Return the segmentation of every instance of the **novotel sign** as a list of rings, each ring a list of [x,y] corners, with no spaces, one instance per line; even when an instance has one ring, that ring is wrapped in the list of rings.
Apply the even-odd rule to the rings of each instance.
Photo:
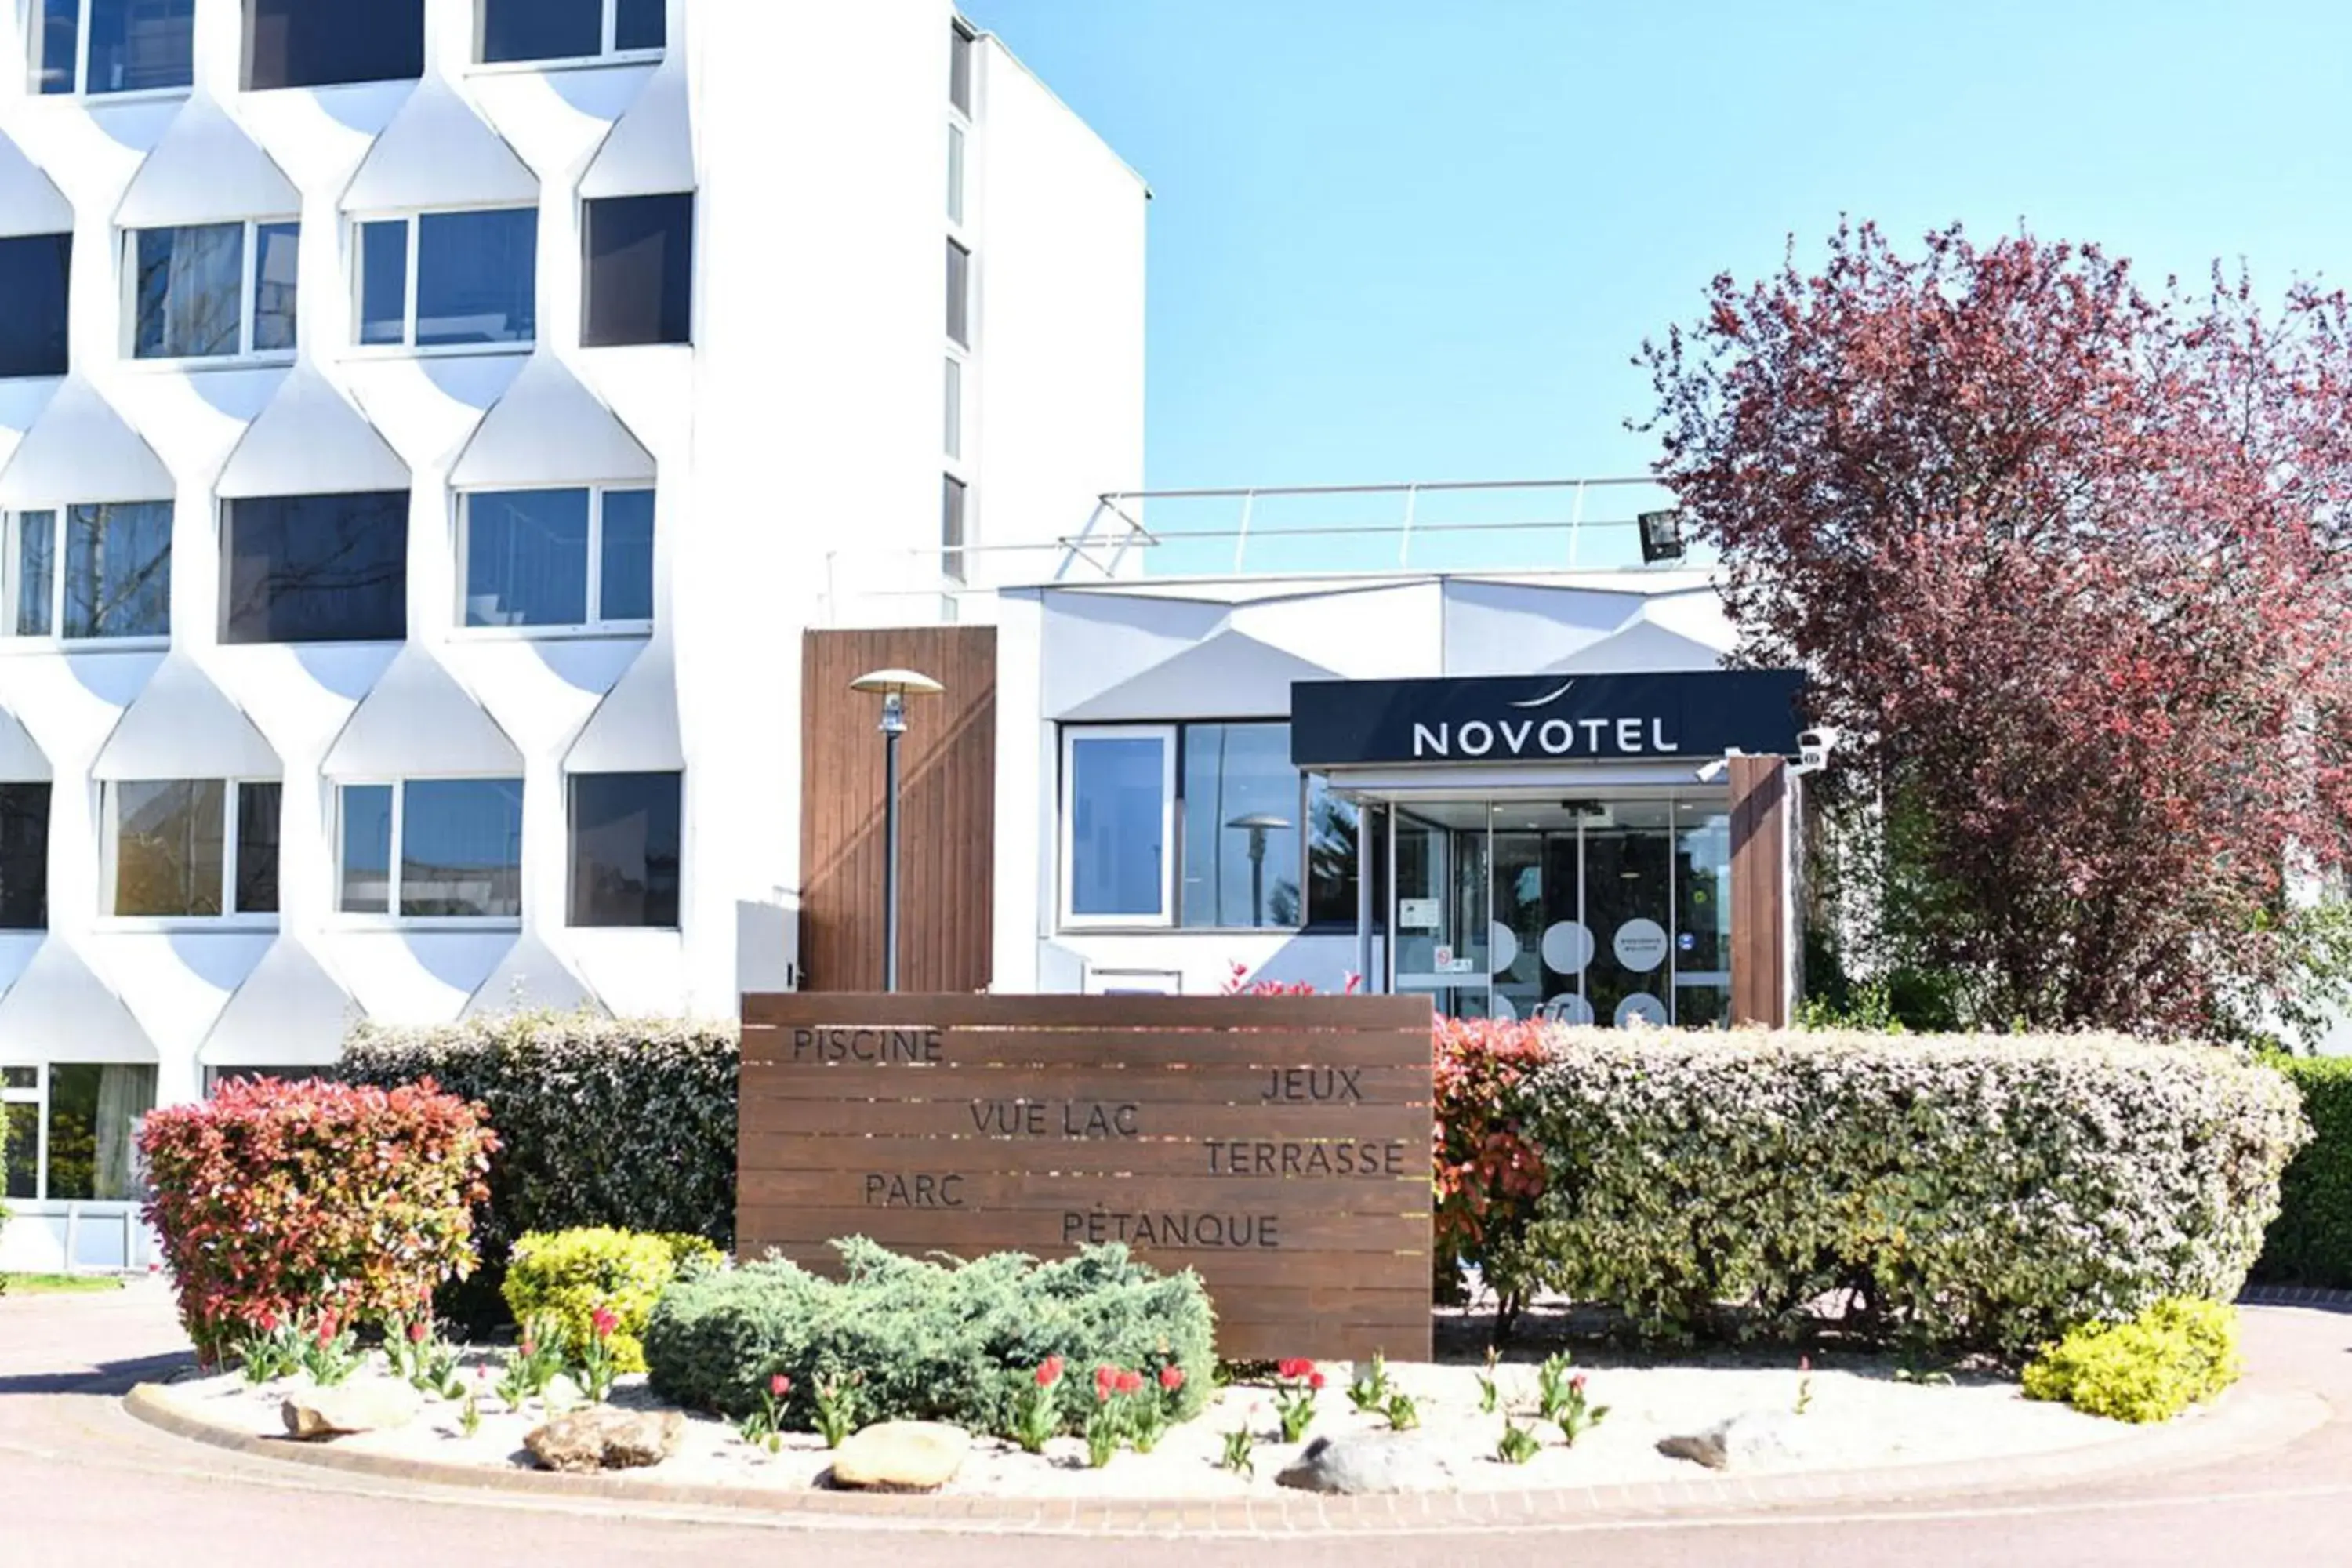
[[[1633,674],[1298,682],[1292,685],[1292,755],[1295,765],[1310,769],[1373,764],[1709,759],[1733,751],[1759,755],[1797,755],[1802,678],[1798,670],[1769,669]]]

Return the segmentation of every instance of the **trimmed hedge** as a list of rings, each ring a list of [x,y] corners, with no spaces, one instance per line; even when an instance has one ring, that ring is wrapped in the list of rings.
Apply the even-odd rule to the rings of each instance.
[[[2276,1073],[2233,1050],[2095,1037],[1909,1037],[1837,1033],[1709,1033],[1559,1031],[1550,1062],[1521,1081],[1518,1124],[1544,1158],[1548,1184],[1528,1238],[1547,1285],[1624,1310],[1639,1331],[1664,1339],[1799,1331],[1820,1300],[1845,1293],[1847,1331],[1911,1345],[2024,1353],[2084,1321],[2127,1320],[2167,1295],[2227,1300],[2241,1289],[2279,1203],[2279,1174],[2309,1135],[2291,1087]]]
[[[464,1290],[444,1292],[442,1312],[479,1331],[504,1321],[498,1295],[512,1245],[522,1234],[597,1226],[700,1236],[723,1249],[731,1247],[734,1215],[738,1048],[735,1024],[536,1012],[480,1018],[426,1029],[360,1025],[347,1040],[340,1076],[355,1082],[389,1086],[430,1076],[453,1092],[484,1103],[506,1146],[490,1171],[488,1207],[477,1216],[484,1267]]]
[[[785,1424],[804,1429],[813,1424],[818,1378],[859,1377],[857,1424],[894,1419],[941,1420],[985,1433],[1008,1432],[1015,1396],[1049,1356],[1064,1356],[1075,1374],[1060,1384],[1062,1424],[1072,1430],[1083,1420],[1094,1367],[1107,1364],[1143,1373],[1148,1386],[1164,1365],[1178,1365],[1185,1374],[1171,1414],[1179,1420],[1199,1414],[1213,1388],[1213,1311],[1198,1277],[1189,1271],[1163,1276],[1110,1244],[1049,1264],[1008,1252],[958,1265],[902,1257],[862,1238],[835,1242],[845,1267],[843,1279],[827,1279],[778,1258],[682,1281],[662,1294],[646,1331],[645,1348],[652,1388],[678,1405],[740,1417],[758,1409],[774,1373],[792,1376]]]
[[[2295,1086],[2315,1136],[2287,1166],[2282,1182],[2280,1215],[2269,1229],[2253,1277],[2267,1282],[2334,1288],[2352,1287],[2352,1058],[2278,1058],[2271,1062]]]

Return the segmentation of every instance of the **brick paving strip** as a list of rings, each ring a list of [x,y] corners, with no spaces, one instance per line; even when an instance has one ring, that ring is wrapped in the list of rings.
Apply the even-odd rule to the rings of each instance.
[[[2326,1423],[2328,1405],[2315,1393],[2233,1390],[2206,1411],[2105,1443],[2011,1458],[1919,1464],[1874,1469],[1745,1476],[1697,1471],[1688,1480],[1496,1492],[1437,1492],[1349,1497],[1288,1492],[1271,1498],[1188,1500],[919,1496],[677,1484],[634,1474],[571,1475],[376,1455],[266,1437],[195,1416],[161,1385],[142,1383],[124,1399],[130,1415],[168,1434],[239,1453],[361,1476],[541,1497],[595,1499],[771,1517],[995,1533],[1272,1537],[1327,1533],[1446,1533],[1668,1520],[1691,1521],[1769,1510],[1925,1501],[2063,1489],[2222,1463],[2282,1447]],[[2294,1303],[2352,1306],[2352,1295],[2336,1301]],[[2249,1304],[2288,1304],[2249,1295]]]

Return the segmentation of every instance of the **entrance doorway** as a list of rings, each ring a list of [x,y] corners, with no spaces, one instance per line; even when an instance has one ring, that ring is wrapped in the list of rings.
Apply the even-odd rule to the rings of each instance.
[[[1432,994],[1438,1012],[1463,1017],[1546,1018],[1605,1026],[1722,1026],[1730,1017],[1730,819],[1725,793],[1659,791],[1591,798],[1391,798],[1388,803],[1390,885],[1386,891],[1388,989]]]

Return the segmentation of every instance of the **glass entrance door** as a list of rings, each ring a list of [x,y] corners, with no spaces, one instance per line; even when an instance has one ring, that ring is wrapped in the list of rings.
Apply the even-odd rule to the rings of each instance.
[[[1728,833],[1720,798],[1658,793],[1643,796],[1588,800],[1435,800],[1396,803],[1391,820],[1390,990],[1430,993],[1439,1011],[1463,1017],[1545,1017],[1611,1026],[1722,1024],[1728,1005]]]

